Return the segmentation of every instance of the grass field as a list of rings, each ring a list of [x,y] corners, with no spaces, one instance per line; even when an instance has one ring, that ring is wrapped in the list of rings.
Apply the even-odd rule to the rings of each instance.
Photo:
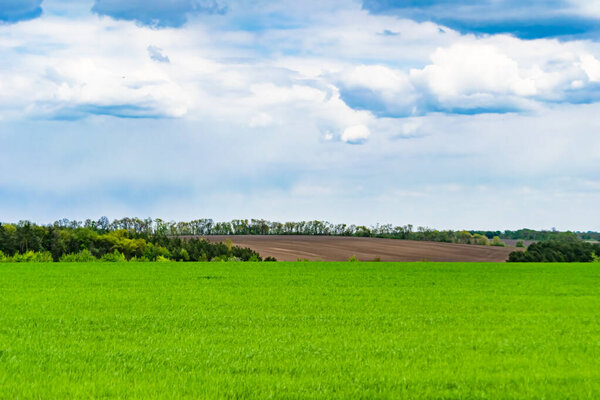
[[[362,398],[509,399],[600,398],[600,267],[596,264],[505,264],[295,263],[99,264],[0,264],[0,398],[253,398],[283,398],[358,399]]]

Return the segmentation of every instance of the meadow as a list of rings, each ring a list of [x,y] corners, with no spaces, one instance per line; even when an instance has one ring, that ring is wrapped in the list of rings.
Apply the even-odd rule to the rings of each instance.
[[[600,398],[600,265],[594,264],[389,263],[343,262],[219,263],[88,263],[0,264],[0,398],[152,398],[323,399],[432,398],[439,399]]]

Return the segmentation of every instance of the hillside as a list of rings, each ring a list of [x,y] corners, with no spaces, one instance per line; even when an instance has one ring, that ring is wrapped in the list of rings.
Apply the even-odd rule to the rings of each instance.
[[[507,260],[509,253],[517,249],[512,247],[498,247],[432,242],[356,237],[275,235],[262,236],[264,235],[220,236],[202,236],[213,242],[217,242],[231,239],[236,246],[248,247],[257,252],[263,257],[271,256],[281,261],[294,261],[299,258],[312,260],[335,261],[345,261],[354,254],[360,260],[365,261],[374,260],[377,256],[383,261],[421,261],[466,262],[503,262]]]

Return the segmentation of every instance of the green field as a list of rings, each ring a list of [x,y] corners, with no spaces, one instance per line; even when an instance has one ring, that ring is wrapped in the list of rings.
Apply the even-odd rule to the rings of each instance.
[[[587,264],[297,263],[186,263],[0,264],[0,398],[248,398],[283,398],[358,399],[362,398],[509,399],[600,398],[600,265]]]

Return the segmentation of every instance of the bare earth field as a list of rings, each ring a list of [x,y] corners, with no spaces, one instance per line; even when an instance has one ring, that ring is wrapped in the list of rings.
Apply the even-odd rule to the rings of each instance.
[[[245,236],[204,236],[212,242],[219,242],[230,238],[236,246],[248,247],[257,252],[263,257],[271,256],[280,261],[295,261],[299,258],[312,260],[333,261],[345,261],[354,254],[360,261],[370,261],[378,257],[383,261],[428,261],[451,262],[503,262],[507,260],[509,253],[517,249],[513,247],[499,247],[416,241],[372,238],[349,237],[313,236],[304,236],[249,235]]]

